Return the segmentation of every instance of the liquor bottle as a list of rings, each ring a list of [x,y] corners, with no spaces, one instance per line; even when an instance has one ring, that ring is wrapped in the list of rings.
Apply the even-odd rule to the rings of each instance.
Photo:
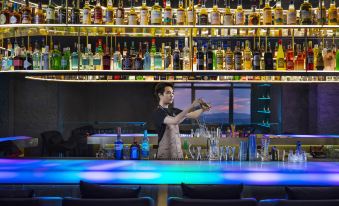
[[[32,59],[33,57],[33,70],[41,70],[42,68],[41,59],[42,61],[41,56],[41,54],[38,42],[36,40],[35,42],[35,46],[33,55]]]
[[[286,69],[289,70],[294,70],[294,52],[290,43],[288,46],[288,48],[286,52]]]
[[[151,57],[151,70],[154,70],[155,66],[154,68],[155,57],[154,59],[156,51],[155,39],[153,37],[152,42],[150,55]]]
[[[231,49],[231,44],[229,43],[227,47],[227,48],[225,56],[225,64],[226,70],[234,70],[234,54]]]
[[[88,65],[87,69],[89,70],[93,70],[94,69],[93,64],[93,57],[92,48],[91,44],[88,44],[87,47],[87,53],[88,61]]]
[[[102,62],[103,52],[102,43],[102,39],[98,39],[98,45],[96,49],[95,55],[93,57],[93,62],[94,70],[101,70],[103,69]]]
[[[168,42],[164,48],[163,53],[164,51],[164,69],[167,70],[171,70],[173,69],[172,58],[173,60],[172,55],[170,42],[169,44]],[[179,61],[180,61],[180,57],[179,56]],[[179,63],[180,66],[180,62]]]
[[[216,53],[216,69],[219,70],[224,70],[224,62],[223,64],[224,58],[224,53],[222,49],[222,44],[223,43],[219,42],[218,47],[218,49]]]
[[[54,50],[52,51],[51,58],[51,65],[50,65],[52,70],[61,70],[61,59],[62,57],[61,52],[60,52],[57,44],[54,44]]]
[[[235,48],[234,55],[235,70],[242,70],[243,68],[243,59],[241,50],[240,46],[240,42],[238,40]]]
[[[148,25],[149,23],[149,7],[148,9],[146,0],[143,0],[142,2],[142,6],[140,12],[140,25]]]
[[[179,5],[177,11],[176,21],[177,25],[184,25],[186,20],[186,16],[185,11],[183,4],[183,0],[179,0]]]
[[[115,17],[116,15],[115,24],[118,25],[123,25],[124,23],[124,13],[125,15],[124,11],[123,2],[122,0],[119,0],[118,7],[116,10],[116,13]]]
[[[256,70],[260,70],[261,68],[260,63],[261,65],[261,54],[259,42],[258,42],[256,47],[253,53],[253,69]]]
[[[164,10],[164,19],[163,21],[164,25],[172,25],[172,19],[173,15],[172,11],[171,2],[170,0],[166,0],[166,6]]]
[[[106,8],[107,6],[105,16],[106,18],[106,22],[104,23],[109,24],[113,24],[114,22],[114,13],[113,4],[112,0],[108,0],[107,3]]]
[[[339,70],[339,48],[337,48],[336,51],[336,70]]]
[[[314,70],[314,53],[312,47],[312,41],[309,41],[308,47],[307,49],[306,64],[306,70]]]
[[[81,56],[81,67],[83,70],[87,70],[91,69],[89,67],[89,61],[88,48],[86,47],[85,46],[83,54]]]
[[[80,24],[80,10],[78,5],[75,0],[73,0],[72,3],[71,15],[70,16],[71,24]]]
[[[238,3],[237,8],[235,14],[235,24],[238,25],[244,25],[245,21],[245,17],[244,12],[242,5],[242,0],[238,0]]]
[[[154,58],[154,70],[162,70],[164,69],[163,64],[163,57],[161,52],[160,50],[156,52],[155,51]]]
[[[325,1],[319,1],[319,8],[317,10],[317,15],[318,23],[319,25],[323,25],[326,24],[327,21],[326,18],[327,20],[326,16],[326,12]]]
[[[60,10],[59,8],[58,17],[58,23],[61,24],[65,24],[69,22],[67,22],[68,18],[67,13],[68,13],[65,6],[65,0],[62,0],[62,4]]]
[[[143,68],[145,70],[151,70],[151,56],[149,50],[149,45],[147,41],[146,43],[146,51],[144,55]]]
[[[132,70],[132,58],[131,58],[129,50],[127,48],[127,42],[124,42],[123,56],[122,65],[122,70]]]
[[[117,46],[117,48],[113,56],[113,70],[121,70],[122,68],[122,61],[120,49],[120,43],[118,43]]]
[[[247,70],[252,70],[252,53],[250,47],[250,42],[247,40],[245,43],[244,56],[243,54],[244,58],[244,69]]]
[[[211,25],[219,25],[221,24],[221,20],[220,13],[218,7],[218,1],[216,0],[214,0],[213,7],[211,14]]]
[[[282,25],[283,23],[283,9],[281,5],[281,1],[279,0],[278,0],[276,4],[276,6],[274,10],[274,24],[277,25]]]
[[[191,59],[190,50],[188,42],[188,38],[186,36],[185,38],[185,47],[183,49],[183,70],[191,70]]]
[[[296,23],[296,18],[297,20],[295,6],[294,4],[294,0],[291,0],[290,2],[288,11],[287,16],[287,25],[295,25]]]
[[[28,50],[26,50],[24,54],[25,58],[24,63],[24,69],[27,70],[32,70],[33,68],[33,61],[31,53],[32,55],[32,47],[29,47]]]
[[[108,46],[106,46],[105,51],[105,52],[102,58],[103,70],[111,70],[111,59],[110,50]]]
[[[56,23],[55,10],[55,8],[53,4],[52,5],[52,0],[49,0],[49,4],[47,8],[46,9],[46,23],[48,24],[52,24]]]
[[[43,24],[45,22],[44,15],[42,8],[42,5],[41,0],[40,0],[38,6],[38,7],[35,12],[34,17],[33,23],[36,24]]]
[[[133,142],[133,143],[130,147],[130,160],[139,160],[140,158],[140,146],[137,142],[135,138]]]
[[[82,24],[91,24],[91,9],[89,5],[89,0],[85,0],[85,5],[84,3],[83,11]]]
[[[18,7],[17,3],[13,3],[13,11],[10,16],[10,23],[13,24],[18,24],[22,21],[21,19],[21,15],[18,11]],[[41,2],[38,4],[41,5]]]
[[[202,6],[200,10],[199,16],[199,20],[198,24],[201,25],[208,25],[208,12],[206,8],[205,3],[206,0],[203,0],[203,2]]]
[[[335,0],[332,0],[330,6],[329,10],[328,11],[328,17],[329,21],[328,24],[331,25],[337,25],[337,10]]]
[[[136,51],[134,43],[134,41],[132,41],[131,44],[130,48],[130,52],[129,54],[131,58],[131,69],[134,70],[135,70],[135,59],[137,55],[136,56]]]
[[[130,11],[128,15],[128,25],[137,25],[137,15],[135,11],[134,4],[134,0],[131,0],[131,6]]]
[[[252,11],[249,17],[249,19],[248,24],[251,25],[258,25],[260,20],[259,14],[256,12],[256,5],[252,5]]]
[[[193,5],[193,3],[194,5],[193,0],[189,0],[189,4],[187,10],[187,21],[186,19],[187,25],[194,25],[196,22],[196,15],[195,10]]]
[[[231,11],[230,5],[230,1],[229,3],[230,0],[226,0],[225,3],[226,4],[225,8],[225,12],[223,18],[223,24],[226,25],[233,25],[234,23],[234,19],[233,15]]]
[[[278,44],[279,44],[277,53],[276,58],[276,70],[286,70],[285,56],[282,45],[282,41],[281,38],[278,42]]]
[[[173,70],[182,70],[182,68],[180,64],[180,56],[179,43],[177,39],[175,42],[175,48],[173,52]]]
[[[198,70],[205,70],[204,65],[204,53],[202,49],[202,45],[200,41],[198,45],[198,50],[196,55],[197,69]]]
[[[123,158],[123,142],[121,138],[121,127],[118,127],[117,130],[117,138],[114,144],[114,158],[117,160],[122,160]]]
[[[63,49],[63,54],[61,60],[61,70],[69,70],[70,68],[70,55],[71,57],[70,48],[68,47],[64,48]]]
[[[264,58],[265,66],[265,70],[272,70],[274,69],[273,56],[272,50],[270,44],[271,43],[268,43],[267,48],[266,52],[265,50]]]
[[[297,44],[297,57],[295,61],[295,70],[304,70],[305,68],[305,59],[303,55],[303,53],[301,49],[301,45]]]
[[[42,48],[42,69],[45,70],[49,70],[50,68],[50,59],[49,50],[49,46],[46,45],[46,46]]]
[[[312,4],[308,2],[310,1],[308,0],[303,0],[305,1],[301,4],[300,11],[300,24],[305,25],[311,25],[312,23]]]
[[[13,60],[14,70],[23,70],[24,66],[23,68],[23,62],[24,60],[22,56],[22,50],[18,44],[17,41],[17,39],[15,39],[14,46],[14,56]]]
[[[3,1],[2,9],[0,15],[0,23],[1,25],[5,24],[9,24],[10,22],[10,10],[9,12],[7,1]]]
[[[25,0],[25,5],[23,9],[22,10],[22,24],[31,24],[32,22],[32,13],[31,9],[29,5],[29,1],[27,0]]]
[[[156,0],[153,6],[152,5],[151,16],[151,24],[154,25],[161,25],[162,23],[162,8],[159,4],[159,0]]]
[[[142,42],[139,42],[139,48],[137,56],[135,57],[134,66],[135,68],[133,69],[138,70],[143,70],[143,57],[142,46]],[[139,76],[139,80],[143,80],[143,79],[142,75],[140,78]]]
[[[336,61],[336,54],[334,53],[332,47],[328,45],[326,49],[326,51],[324,57],[324,70],[328,71],[332,71],[336,69],[335,67]]]
[[[206,66],[206,70],[213,70],[213,52],[211,44],[211,42],[208,42],[206,54],[206,60],[205,64]]]
[[[314,65],[316,65],[316,69],[319,70],[324,70],[324,61],[322,51],[323,49],[322,42],[320,42],[319,51],[317,54],[316,60],[316,64]]]
[[[150,157],[150,146],[149,141],[148,134],[147,130],[144,130],[144,134],[141,146],[141,159],[146,160],[148,160]]]
[[[103,10],[101,6],[100,0],[96,0],[96,6],[94,8],[94,24],[103,24]]]
[[[265,2],[265,6],[263,10],[264,10],[263,13],[263,24],[266,25],[271,25],[272,23],[272,9],[269,2],[270,2],[270,0],[266,0]]]
[[[79,49],[77,44],[76,42],[73,49],[73,53],[71,55],[71,70],[78,70],[80,64],[79,63],[79,56],[78,49]]]

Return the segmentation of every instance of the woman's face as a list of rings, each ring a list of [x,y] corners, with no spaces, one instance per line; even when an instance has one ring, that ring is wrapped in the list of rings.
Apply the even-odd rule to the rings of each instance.
[[[159,95],[160,101],[164,104],[172,104],[174,99],[174,92],[172,87],[168,86],[166,87],[165,88],[164,93]]]

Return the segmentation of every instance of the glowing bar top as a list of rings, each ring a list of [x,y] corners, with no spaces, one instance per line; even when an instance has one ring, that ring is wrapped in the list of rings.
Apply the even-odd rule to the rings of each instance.
[[[298,163],[276,162],[238,162],[202,161],[132,161],[94,160],[26,159],[0,159],[0,184],[77,184],[80,180],[84,180],[104,184],[179,184],[182,182],[193,184],[226,184],[243,183],[247,185],[310,185],[339,186],[339,162],[316,162]]]

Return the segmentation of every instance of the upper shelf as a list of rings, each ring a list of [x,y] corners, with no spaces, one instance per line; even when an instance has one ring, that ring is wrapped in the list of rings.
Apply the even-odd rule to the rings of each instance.
[[[217,25],[208,25],[204,26],[198,25],[116,25],[80,24],[7,24],[5,25],[0,25],[0,38],[6,38],[24,36],[40,36],[49,35],[56,36],[60,35],[65,36],[121,36],[144,37],[195,37],[254,37],[252,36],[259,37],[298,37],[313,37],[317,38],[321,37],[330,38],[338,38],[339,25]]]

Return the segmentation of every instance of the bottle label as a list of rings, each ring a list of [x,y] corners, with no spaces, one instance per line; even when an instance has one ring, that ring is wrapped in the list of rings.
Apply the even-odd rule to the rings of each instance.
[[[207,25],[208,23],[208,15],[200,15],[199,18],[199,25]]]
[[[225,15],[223,21],[224,25],[233,25],[233,19],[232,15]]]
[[[14,59],[14,63],[13,63],[15,67],[23,67],[23,60],[21,59]]]
[[[7,20],[7,19],[5,14],[1,14],[0,17],[0,24],[6,24]]]
[[[31,23],[30,18],[30,13],[28,11],[24,11],[22,15],[22,22],[23,24],[27,24]]]
[[[179,10],[178,12],[177,10],[177,24],[184,24],[185,22],[185,12],[183,10]]]
[[[213,58],[208,57],[207,60],[206,64],[207,62],[207,67],[211,67],[209,66],[213,64]]]
[[[288,25],[292,25],[296,24],[296,12],[294,11],[290,11],[287,16],[287,23]]]
[[[249,62],[251,61],[251,54],[245,54],[244,57],[244,61]]]
[[[242,62],[242,55],[235,55],[235,69],[237,70],[241,70]]]
[[[88,58],[84,58],[83,60],[82,58],[82,64],[86,66],[89,65],[89,59]]]
[[[64,24],[67,23],[66,20],[66,13],[59,13],[59,17],[57,18],[59,18],[59,22],[60,24]]]
[[[119,143],[116,143],[115,146],[115,151],[118,151],[119,152],[123,150],[123,144]]]
[[[110,69],[111,60],[108,56],[108,58],[103,58],[103,65],[105,68],[109,68]]]
[[[74,24],[79,24],[80,22],[79,15],[80,14],[76,12],[72,12],[71,15],[71,23]]]
[[[164,15],[164,23],[167,24],[171,24],[172,22],[172,11],[170,10],[165,10]]]
[[[135,70],[142,70],[143,68],[143,66],[142,59],[138,58],[136,58],[134,63],[135,67]]]
[[[162,19],[161,12],[161,11],[156,10],[152,10],[151,13],[151,24],[161,24]]]
[[[137,16],[135,15],[129,15],[128,18],[129,25],[137,25]]]
[[[324,9],[320,9],[322,10],[317,13],[318,23],[321,24],[325,24],[326,22],[326,10]]]
[[[101,59],[97,58],[93,59],[93,65],[96,66],[100,66],[101,64]]]
[[[249,24],[252,25],[258,25],[259,21],[257,16],[252,16],[251,18],[250,16]]]
[[[310,54],[312,55],[308,55],[307,62],[307,64],[314,64],[314,55]]]
[[[124,14],[123,16],[123,10],[121,9],[117,9],[116,12],[116,18],[123,18]]]
[[[197,66],[198,68],[196,69],[200,70],[204,70],[204,59],[203,58],[199,58],[198,60],[197,58]]]
[[[284,58],[278,58],[277,61],[277,68],[279,69],[283,69],[285,66],[285,62]]]
[[[180,55],[181,54],[177,53],[173,55],[173,69],[175,70],[179,70],[180,68]]]
[[[288,69],[293,70],[294,66],[294,64],[293,60],[287,60],[286,65]]]
[[[244,17],[244,12],[237,12],[236,15],[236,25],[243,25],[245,20]]]
[[[220,21],[221,23],[220,18],[220,14],[217,12],[213,12],[211,15],[211,24],[214,25],[220,25]]]
[[[97,24],[101,24],[102,22],[103,17],[102,10],[100,9],[95,9],[94,14],[94,23]]]
[[[131,148],[131,152],[130,157],[132,159],[138,159],[139,157],[139,153],[138,148],[134,146],[134,147]]]
[[[254,55],[253,62],[253,66],[256,67],[260,67],[260,62],[261,60],[260,55],[256,54],[258,55]]]
[[[308,10],[303,10],[300,12],[301,20],[302,22],[309,23],[311,22],[311,18],[312,16],[310,11]]]
[[[124,70],[130,70],[132,68],[131,61],[129,58],[125,58],[123,62],[123,66]]]
[[[337,24],[337,13],[336,9],[334,9],[330,12],[329,12],[328,16],[329,20],[329,23],[333,24]]]
[[[187,12],[187,22],[189,25],[193,25],[194,21],[194,14],[193,10],[191,10]]]
[[[216,57],[216,61],[217,65],[221,67],[222,70],[223,68],[223,58],[221,57],[217,58]]]
[[[67,59],[63,58],[61,60],[61,66],[63,69],[67,69]]]
[[[233,67],[233,56],[231,55],[226,55],[225,61],[226,63],[226,68],[228,69],[232,69]]]
[[[272,24],[272,11],[270,10],[265,10],[263,14],[264,22],[264,24],[268,25]]]
[[[10,18],[10,22],[11,24],[15,24],[19,23],[18,20],[15,16],[11,16]]]
[[[106,23],[113,23],[113,10],[106,10]]]
[[[116,18],[116,25],[123,25],[123,19],[121,18]]]
[[[140,25],[148,25],[148,10],[141,10],[140,13]]]
[[[283,24],[283,10],[276,10],[275,13],[275,24]]]
[[[46,11],[46,19],[49,20],[55,20],[55,10],[50,8],[47,8]]]
[[[91,22],[91,18],[89,9],[84,9],[83,12],[83,24],[90,24]]]

